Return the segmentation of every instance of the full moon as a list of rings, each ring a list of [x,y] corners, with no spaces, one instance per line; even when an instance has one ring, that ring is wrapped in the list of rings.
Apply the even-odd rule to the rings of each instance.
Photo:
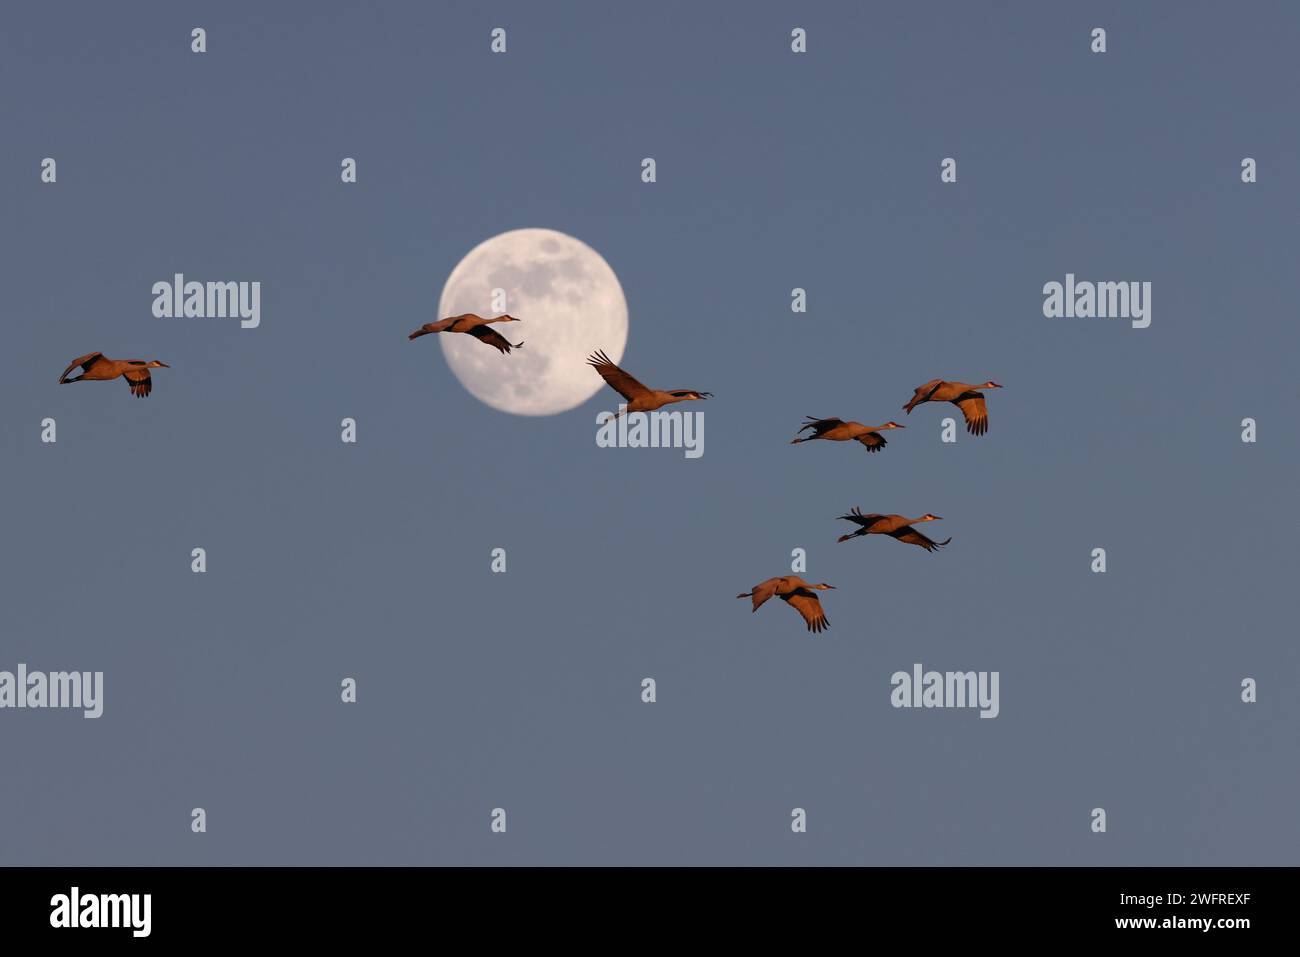
[[[448,365],[469,392],[493,408],[518,415],[551,415],[579,406],[606,385],[585,360],[592,351],[602,349],[616,362],[621,359],[628,339],[628,311],[621,285],[608,263],[590,247],[569,235],[548,229],[530,228],[501,233],[474,247],[452,271],[442,291],[437,319],[472,312],[489,319],[505,312],[522,321],[492,326],[512,342],[524,341],[524,346],[505,355],[468,335],[445,333],[438,336]],[[494,290],[504,290],[504,308],[499,299]]]

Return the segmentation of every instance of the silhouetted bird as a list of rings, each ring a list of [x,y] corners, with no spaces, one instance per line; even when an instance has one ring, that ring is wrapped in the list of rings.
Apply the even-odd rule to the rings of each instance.
[[[980,390],[1003,387],[991,380],[979,385],[934,379],[917,388],[913,397],[903,408],[909,414],[915,406],[925,402],[950,402],[958,407],[963,413],[969,433],[982,436],[988,429],[988,416],[984,396]]]
[[[508,354],[512,348],[521,348],[524,342],[511,343],[496,330],[489,328],[490,324],[501,322],[516,322],[521,320],[507,314],[489,320],[472,313],[469,313],[426,324],[408,336],[411,341],[423,335],[445,332],[465,333],[497,349],[504,354]]]
[[[587,359],[607,384],[627,400],[626,412],[649,412],[671,403],[689,400],[699,400],[711,397],[713,393],[690,390],[663,391],[650,389],[613,363],[603,351],[598,351]],[[621,415],[620,411],[614,414],[615,419]]]
[[[872,534],[886,534],[903,542],[917,545],[930,552],[946,545],[951,541],[951,537],[941,542],[935,542],[913,527],[916,524],[942,519],[938,516],[928,513],[918,518],[910,519],[894,514],[865,514],[855,507],[850,513],[838,517],[858,524],[860,528],[853,533],[839,537],[836,542],[846,541],[852,538]]]
[[[829,622],[821,607],[820,601],[815,591],[836,588],[826,583],[810,584],[799,577],[791,575],[771,578],[755,586],[751,592],[739,594],[737,598],[752,597],[752,611],[756,611],[762,604],[775,595],[783,600],[802,616],[810,632],[821,632],[829,627]]]
[[[145,397],[150,394],[152,383],[150,368],[170,368],[167,364],[157,360],[118,360],[108,359],[99,352],[93,352],[72,361],[64,371],[59,380],[60,385],[78,381],[108,381],[120,376],[125,378],[132,394],[137,397]],[[70,378],[67,374],[80,365],[84,372],[80,375]]]
[[[808,416],[806,422],[798,431],[813,430],[813,434],[802,438],[794,438],[790,444],[796,444],[821,439],[833,441],[857,440],[869,451],[874,452],[888,444],[880,432],[888,430],[906,428],[902,425],[891,421],[880,426],[870,427],[852,421],[846,422],[837,418],[819,418]]]

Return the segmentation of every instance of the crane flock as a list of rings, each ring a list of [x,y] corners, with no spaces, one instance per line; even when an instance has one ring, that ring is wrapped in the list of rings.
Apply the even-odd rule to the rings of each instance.
[[[650,412],[672,403],[709,399],[713,393],[687,389],[671,390],[650,389],[613,362],[603,351],[595,351],[586,361],[626,403],[617,413]],[[988,432],[988,415],[984,391],[1002,387],[991,379],[979,385],[935,378],[916,388],[912,397],[902,408],[909,414],[919,405],[929,402],[949,402],[962,412],[969,434],[980,437]],[[775,595],[800,614],[810,633],[820,633],[830,626],[817,593],[837,587],[826,583],[810,583],[795,574],[769,578],[736,598],[751,598],[753,612]],[[124,377],[133,397],[146,398],[152,391],[151,368],[171,368],[159,360],[114,360],[94,351],[71,361],[58,380],[60,384],[82,381],[106,381]],[[936,542],[915,527],[941,518],[930,513],[912,519],[897,514],[863,513],[857,506],[838,518],[858,525],[857,529],[836,539],[840,542],[877,533],[934,552],[949,544],[951,537]],[[789,444],[801,444],[816,440],[841,442],[858,441],[868,452],[877,453],[888,444],[882,433],[906,427],[891,420],[875,427],[837,418],[807,417]],[[522,321],[506,313],[491,319],[468,313],[425,324],[407,336],[410,341],[432,333],[465,333],[506,355],[525,344],[511,342],[491,325]],[[68,377],[80,365],[82,375]]]

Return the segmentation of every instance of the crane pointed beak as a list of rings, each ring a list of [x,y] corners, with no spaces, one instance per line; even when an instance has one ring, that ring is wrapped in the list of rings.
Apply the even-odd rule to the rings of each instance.
[[[159,367],[166,368],[170,368],[169,364],[159,361],[158,363]]]

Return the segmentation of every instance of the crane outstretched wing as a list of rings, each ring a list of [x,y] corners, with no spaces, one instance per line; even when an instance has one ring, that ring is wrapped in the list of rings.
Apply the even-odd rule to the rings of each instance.
[[[969,390],[951,401],[963,412],[969,433],[980,436],[988,431],[988,416],[984,394]]]
[[[73,360],[64,371],[60,378],[60,383],[64,382],[71,371],[79,365],[83,368],[83,372],[88,370],[97,362],[104,358],[102,352],[93,352]]]
[[[133,368],[123,373],[132,394],[137,397],[145,397],[150,394],[152,381],[149,369],[141,363],[140,368]]]
[[[630,401],[641,395],[648,394],[651,390],[619,367],[602,351],[596,351],[587,360],[601,376],[607,384],[626,399]]]
[[[877,513],[872,513],[866,514],[862,513],[858,507],[854,507],[849,514],[842,515],[837,518],[848,520],[863,527],[864,529],[868,529],[887,516]]]
[[[419,329],[409,334],[408,339],[412,340],[421,336],[433,333],[440,333],[447,330],[452,325],[461,319],[471,315],[466,313],[465,315],[449,317],[436,322],[426,323]]]
[[[829,627],[829,622],[823,610],[816,593],[807,589],[799,588],[781,597],[802,616],[810,632],[820,632]]]
[[[889,534],[902,542],[917,545],[931,552],[946,545],[951,541],[951,537],[941,542],[936,542],[912,526],[904,526]]]
[[[820,418],[807,416],[805,424],[797,431],[800,433],[809,429],[813,430],[814,436],[819,436],[839,425],[843,424],[842,420],[838,418]]]
[[[510,343],[501,333],[490,328],[486,325],[480,325],[468,330],[468,334],[485,343],[495,348],[503,354],[508,354],[514,348],[522,346],[523,342],[516,344]]]
[[[935,379],[928,382],[919,387],[914,390],[914,395],[903,408],[908,414],[917,405],[930,399],[943,383],[943,379]]]
[[[780,578],[771,578],[755,586],[750,593],[737,596],[739,598],[752,597],[752,611],[756,611],[759,607],[774,595],[781,580]]]

